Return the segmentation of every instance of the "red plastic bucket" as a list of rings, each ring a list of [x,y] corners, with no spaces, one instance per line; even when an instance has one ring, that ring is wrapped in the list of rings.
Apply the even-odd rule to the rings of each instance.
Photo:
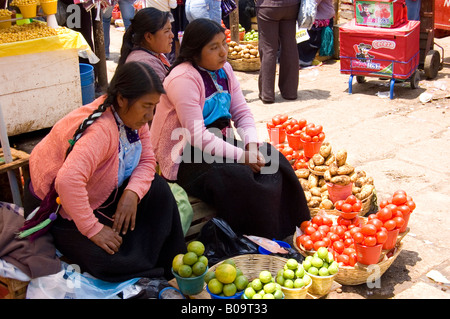
[[[401,233],[405,232],[409,221],[410,216],[412,212],[410,211],[409,213],[405,214],[403,212],[403,218],[405,221],[404,225],[400,228],[399,232]]]
[[[286,132],[284,129],[274,128],[268,128],[268,132],[270,141],[276,144],[281,144],[285,142],[286,138]]]
[[[356,251],[357,257],[357,261],[362,264],[369,265],[378,263],[380,258],[383,246],[383,244],[379,244],[374,246],[367,246],[359,244],[355,244]]]
[[[287,139],[289,146],[295,150],[299,150],[303,148],[303,144],[299,135],[287,134]]]
[[[319,153],[320,148],[323,142],[306,142],[302,140],[303,145],[304,155],[309,158],[312,158],[315,154]]]
[[[386,242],[383,245],[383,250],[389,250],[395,247],[400,229],[395,229],[387,232],[388,234]]]
[[[331,183],[327,183],[327,187],[330,199],[333,203],[333,205],[336,201],[340,200],[344,200],[349,196],[352,194],[352,189],[353,183],[349,183],[348,185],[343,186]]]

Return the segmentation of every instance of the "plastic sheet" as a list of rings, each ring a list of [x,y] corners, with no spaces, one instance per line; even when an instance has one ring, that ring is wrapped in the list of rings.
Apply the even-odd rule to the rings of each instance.
[[[302,0],[300,6],[297,22],[299,28],[302,28],[309,29],[313,26],[315,18],[317,11],[317,4],[315,0]]]

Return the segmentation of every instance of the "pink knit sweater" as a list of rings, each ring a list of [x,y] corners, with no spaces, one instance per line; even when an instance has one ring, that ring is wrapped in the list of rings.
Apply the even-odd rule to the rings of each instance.
[[[104,101],[105,95],[91,103],[74,110],[55,124],[51,131],[33,150],[30,156],[30,173],[33,187],[37,196],[43,199],[49,190],[51,183],[55,178],[55,188],[62,202],[61,216],[74,221],[80,232],[89,238],[98,233],[104,227],[93,214],[93,210],[98,208],[103,204],[118,185],[118,170],[119,160],[118,156],[119,138],[119,131],[110,107],[87,129],[65,161],[64,156],[69,145],[68,141],[72,138],[75,131],[82,121],[94,111]],[[142,145],[142,152],[140,162],[132,174],[126,188],[136,192],[140,199],[147,193],[154,177],[156,162],[150,140],[148,125],[146,125],[139,130],[139,134]]]
[[[205,101],[205,88],[201,75],[190,63],[186,62],[174,68],[164,80],[164,88],[167,94],[162,95],[152,122],[150,134],[162,175],[169,180],[176,180],[182,151],[187,142],[214,155],[232,159],[239,159],[243,153],[242,149],[226,142],[221,138],[208,131],[204,125],[202,112]],[[234,126],[242,141],[246,144],[253,142],[258,143],[257,133],[252,113],[246,102],[237,79],[230,64],[226,62],[224,69],[227,75],[231,97],[230,111]]]

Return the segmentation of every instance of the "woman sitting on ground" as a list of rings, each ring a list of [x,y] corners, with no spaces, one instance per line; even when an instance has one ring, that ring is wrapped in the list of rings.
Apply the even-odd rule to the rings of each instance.
[[[30,159],[31,181],[25,191],[27,197],[25,211],[27,215],[38,206],[44,207],[53,203],[57,193],[61,204],[56,220],[51,223],[50,229],[56,248],[74,264],[99,279],[112,282],[117,282],[139,277],[172,277],[170,270],[172,259],[176,254],[185,252],[186,248],[177,205],[167,182],[155,173],[156,163],[147,122],[152,119],[155,107],[164,91],[162,84],[155,72],[146,63],[130,62],[118,67],[106,95],[73,111],[56,123],[48,135],[33,149]]]
[[[218,217],[225,219],[237,233],[258,235],[270,238],[283,238],[294,233],[296,225],[311,218],[302,189],[293,169],[285,157],[269,144],[258,141],[254,118],[246,102],[231,66],[227,61],[228,47],[224,30],[217,22],[207,19],[197,19],[187,24],[179,54],[164,82],[166,94],[162,96],[153,120],[151,130],[152,143],[162,174],[167,180],[176,182],[189,193],[216,207]],[[232,123],[241,137],[241,142],[233,137]]]

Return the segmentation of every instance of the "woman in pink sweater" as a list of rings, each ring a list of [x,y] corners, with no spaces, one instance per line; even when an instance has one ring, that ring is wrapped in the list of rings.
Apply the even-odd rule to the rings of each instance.
[[[36,207],[51,204],[48,197],[56,191],[61,203],[57,219],[49,225],[57,249],[72,262],[79,265],[81,269],[102,280],[114,282],[140,277],[170,276],[172,257],[186,249],[176,202],[167,183],[155,171],[156,162],[150,140],[148,121],[152,118],[155,107],[164,91],[161,83],[155,72],[146,64],[138,62],[129,62],[118,68],[108,89],[107,95],[73,111],[56,123],[48,135],[33,149],[30,159],[30,170],[31,180],[26,190],[30,199],[25,208],[26,216]],[[39,218],[37,213],[31,220]]]
[[[151,127],[151,138],[163,177],[168,180],[176,182],[189,193],[216,207],[218,217],[225,219],[236,232],[263,236],[271,238],[283,238],[294,233],[296,225],[310,218],[309,210],[299,182],[289,162],[269,144],[259,142],[252,113],[245,100],[236,77],[227,61],[228,46],[223,28],[217,23],[208,19],[196,19],[187,25],[178,57],[164,81],[165,94],[161,97]],[[232,124],[241,138],[235,139]]]

